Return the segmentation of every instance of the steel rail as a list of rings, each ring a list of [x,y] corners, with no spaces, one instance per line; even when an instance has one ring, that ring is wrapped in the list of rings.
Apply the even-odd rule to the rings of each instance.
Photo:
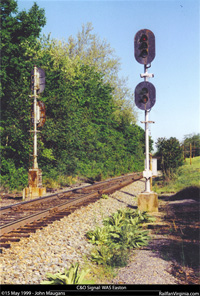
[[[49,199],[50,199],[55,196],[55,197],[59,197],[64,194],[69,193],[77,192],[79,190],[88,191],[86,190],[94,189],[99,186],[105,184],[105,185],[110,183],[108,182],[114,182],[120,179],[130,178],[134,178],[135,176],[140,177],[142,176],[142,173],[133,173],[122,176],[113,178],[112,178],[105,181],[97,182],[95,182],[95,184],[83,186],[81,186],[61,191],[41,197],[30,200],[17,203],[16,204],[3,207],[0,208],[0,213],[3,213],[9,209],[14,209],[22,205],[33,204],[41,203],[42,200],[46,201]]]
[[[0,235],[1,237],[8,233],[13,231],[26,225],[45,218],[49,216],[55,215],[65,209],[70,208],[80,203],[83,203],[93,198],[97,198],[103,194],[110,194],[117,190],[130,184],[133,182],[138,180],[142,178],[142,175],[137,173],[138,174],[132,174],[128,176],[123,177],[121,182],[117,184],[112,185],[108,188],[104,188],[97,190],[98,187],[103,184],[109,184],[108,181],[100,182],[94,185],[89,185],[85,187],[81,187],[68,190],[64,192],[57,193],[49,196],[47,198],[55,196],[56,198],[58,194],[77,193],[82,195],[73,200],[68,200],[60,204],[41,211],[38,213],[32,214],[14,221],[6,224],[0,227]],[[43,198],[32,200],[27,202],[19,203],[16,205],[4,208],[0,212],[3,211],[8,210],[8,208],[12,210],[14,207],[31,202],[38,202],[45,198]],[[89,188],[96,192],[85,193],[83,192],[78,193],[77,190],[83,190],[87,187],[91,187]],[[120,177],[111,179],[113,182],[120,179]]]
[[[64,209],[68,206],[70,207],[75,205],[78,203],[83,202],[86,198],[88,199],[95,196],[95,193],[91,194],[88,194],[87,197],[82,197],[82,196],[73,201],[68,201],[63,203],[58,206],[54,207],[51,207],[46,210],[40,212],[20,219],[16,221],[10,223],[0,227],[0,236],[3,236],[4,234],[12,231],[26,225],[27,224],[31,223],[46,217],[60,211]]]

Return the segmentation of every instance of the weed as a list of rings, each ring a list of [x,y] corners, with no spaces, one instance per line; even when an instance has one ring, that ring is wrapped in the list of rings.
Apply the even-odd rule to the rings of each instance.
[[[64,273],[59,272],[55,274],[47,273],[47,275],[48,281],[44,281],[40,283],[42,284],[51,285],[58,285],[77,284],[94,284],[93,282],[85,280],[85,276],[89,273],[89,270],[88,270],[79,272],[79,264],[77,263],[74,265],[72,264],[68,271],[66,268]]]
[[[92,230],[86,233],[86,237],[87,237],[90,243],[96,245],[91,254],[91,260],[95,262],[99,265],[102,264],[102,265],[115,267],[118,266],[124,266],[127,264],[129,251],[130,249],[137,248],[147,245],[150,238],[148,235],[148,231],[141,230],[140,225],[142,223],[154,220],[145,212],[135,211],[128,209],[123,210],[119,210],[115,213],[108,217],[103,220],[103,227],[96,227],[95,230]]]
[[[108,195],[104,194],[102,194],[101,198],[104,199],[108,199],[110,197]]]
[[[104,228],[96,227],[96,229],[92,231],[90,231],[86,233],[86,237],[87,237],[90,243],[97,245],[105,244],[107,242],[108,238],[108,233],[106,228]]]
[[[124,247],[119,245],[113,244],[112,244],[108,246],[106,245],[101,245],[96,247],[91,253],[91,260],[95,262],[99,265],[110,266],[112,267],[125,266],[127,265],[129,251]]]
[[[58,181],[55,180],[51,178],[44,178],[43,181],[43,185],[48,188],[58,188],[59,186],[59,185]]]

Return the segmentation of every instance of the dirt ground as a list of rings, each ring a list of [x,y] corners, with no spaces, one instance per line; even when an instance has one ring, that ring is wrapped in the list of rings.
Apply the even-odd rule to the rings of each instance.
[[[159,227],[153,226],[152,233],[156,234],[156,240],[153,240],[150,247],[156,251],[159,251],[165,260],[169,260],[173,262],[173,265],[171,273],[177,278],[178,278],[181,284],[200,284],[199,277],[200,279],[200,188],[196,187],[189,187],[173,195],[165,195],[159,196],[159,205],[160,203],[159,211],[162,216],[162,221],[164,225]]]

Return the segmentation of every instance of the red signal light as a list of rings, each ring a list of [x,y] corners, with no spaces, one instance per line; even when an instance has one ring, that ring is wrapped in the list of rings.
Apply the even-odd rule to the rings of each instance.
[[[148,40],[147,35],[143,34],[140,39],[140,42],[144,42]]]
[[[141,102],[144,104],[146,104],[148,102],[148,98],[145,94],[142,98]]]

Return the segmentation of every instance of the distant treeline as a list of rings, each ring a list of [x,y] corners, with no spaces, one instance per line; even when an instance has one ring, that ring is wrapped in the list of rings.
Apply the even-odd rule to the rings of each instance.
[[[184,139],[182,147],[184,152],[184,157],[193,157],[200,156],[200,134],[189,134],[184,136]]]
[[[120,64],[109,44],[105,40],[101,41],[97,35],[93,34],[91,24],[83,25],[82,29],[75,38],[70,37],[66,43],[46,37],[40,37],[41,28],[46,24],[45,12],[35,3],[29,11],[17,12],[17,2],[13,0],[2,0],[1,4],[2,34],[2,75],[1,84],[2,98],[1,130],[2,168],[1,175],[2,185],[11,189],[20,188],[28,184],[27,171],[32,166],[33,140],[30,132],[32,128],[31,117],[31,107],[33,99],[29,97],[30,92],[31,71],[35,64],[46,72],[46,86],[39,99],[45,103],[47,120],[38,136],[38,162],[44,176],[55,180],[62,176],[82,176],[94,179],[100,179],[133,171],[143,170],[144,150],[144,131],[136,123],[136,116],[133,106],[133,95],[127,86],[125,79],[119,79],[118,74]]]

